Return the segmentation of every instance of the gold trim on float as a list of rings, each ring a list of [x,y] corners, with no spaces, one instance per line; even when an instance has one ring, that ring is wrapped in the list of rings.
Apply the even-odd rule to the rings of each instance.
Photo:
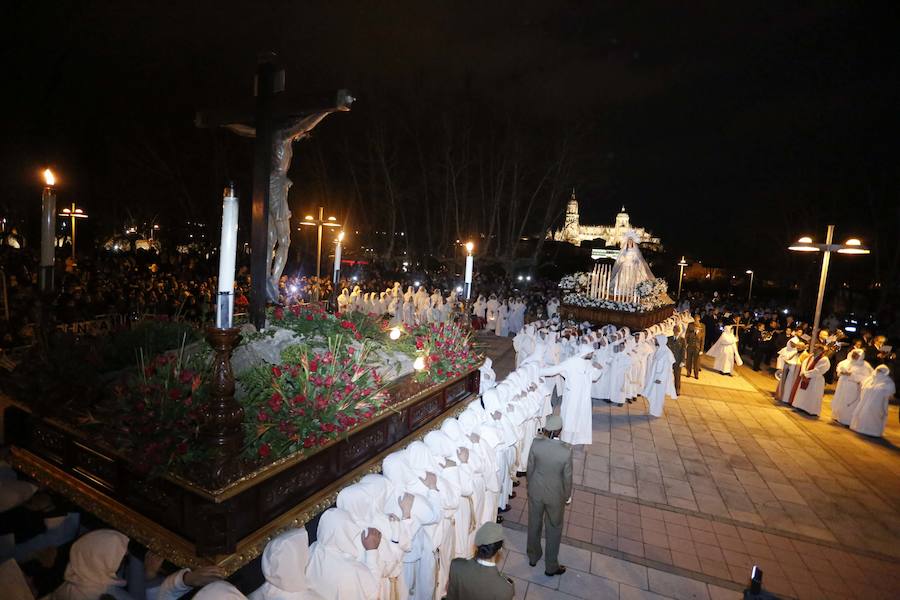
[[[354,483],[367,474],[380,472],[383,459],[388,455],[438,429],[445,419],[457,416],[474,400],[479,397],[476,393],[469,392],[468,396],[436,416],[428,423],[330,484],[312,496],[239,541],[234,553],[205,558],[196,556],[196,545],[166,528],[75,478],[64,471],[27,450],[15,446],[11,448],[11,464],[42,485],[64,496],[82,508],[179,567],[192,568],[213,564],[223,569],[227,577],[259,556],[270,540],[286,530],[302,527],[317,515],[333,505],[340,490]],[[265,475],[268,478],[290,466],[277,461],[278,470]],[[454,384],[457,379],[440,384],[444,387]],[[240,483],[245,487],[251,485],[249,481]],[[240,490],[229,493],[234,496]],[[425,391],[434,391],[434,386]]]
[[[220,503],[239,494],[253,486],[278,474],[296,464],[312,457],[331,446],[344,440],[393,415],[401,412],[409,406],[419,401],[459,382],[464,381],[484,364],[484,358],[471,369],[459,377],[428,387],[394,405],[385,407],[364,423],[347,430],[339,437],[331,440],[324,445],[317,447],[314,453],[296,452],[272,462],[231,482],[218,490],[210,490],[198,485],[183,477],[169,473],[162,477],[201,497],[216,503]]]
[[[426,388],[394,405],[383,408],[369,420],[346,431],[343,435],[328,442],[311,453],[299,451],[276,460],[231,482],[218,490],[209,490],[181,476],[171,473],[163,473],[160,477],[202,498],[218,504],[239,494],[260,482],[269,479],[296,464],[308,459],[335,444],[397,413],[424,398],[464,380],[477,371],[484,363],[484,356],[471,369],[461,376]],[[90,449],[96,448],[127,463],[131,462],[114,449],[94,439],[88,441],[83,432],[54,417],[38,417],[43,421],[67,433],[76,441],[82,440],[89,444]],[[3,395],[4,400],[30,414],[34,414],[28,405],[11,397]]]

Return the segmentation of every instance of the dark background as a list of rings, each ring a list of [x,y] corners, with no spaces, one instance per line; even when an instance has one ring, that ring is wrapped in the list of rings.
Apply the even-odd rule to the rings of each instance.
[[[900,205],[898,201],[897,24],[885,3],[843,2],[359,2],[5,2],[1,10],[3,85],[0,142],[0,211],[37,226],[40,169],[51,164],[60,176],[60,203],[74,199],[88,210],[95,235],[120,227],[128,218],[197,219],[216,224],[222,180],[231,176],[249,200],[252,144],[225,131],[195,129],[194,112],[207,107],[250,106],[256,52],[277,50],[286,70],[287,94],[349,88],[358,99],[351,113],[331,116],[295,148],[290,207],[300,217],[320,202],[353,226],[411,232],[404,250],[447,254],[450,239],[484,232],[484,183],[512,170],[495,166],[501,157],[518,156],[523,198],[531,196],[547,166],[565,154],[565,162],[541,188],[531,213],[515,212],[529,234],[537,234],[548,217],[558,226],[570,188],[577,187],[583,223],[611,223],[620,205],[625,204],[635,225],[649,228],[673,252],[721,266],[779,273],[812,262],[784,251],[787,241],[807,232],[822,238],[826,223],[836,223],[838,240],[858,235],[876,250],[873,256],[836,269],[864,284],[896,280],[900,258]],[[464,177],[460,222],[447,224],[448,170]],[[498,254],[515,240],[516,225],[491,239]],[[490,196],[502,211],[512,191]]]

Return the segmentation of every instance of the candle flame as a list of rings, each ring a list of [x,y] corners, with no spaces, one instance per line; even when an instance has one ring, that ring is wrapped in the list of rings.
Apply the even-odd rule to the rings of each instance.
[[[53,186],[55,183],[55,177],[52,171],[48,168],[43,171],[44,180],[47,186]]]

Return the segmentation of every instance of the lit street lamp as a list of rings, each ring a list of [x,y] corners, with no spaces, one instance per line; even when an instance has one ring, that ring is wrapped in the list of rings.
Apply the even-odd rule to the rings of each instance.
[[[684,269],[688,264],[683,255],[681,259],[677,264],[680,268],[679,281],[678,285],[677,300],[680,300],[681,293],[682,289],[682,285]]]
[[[832,252],[843,254],[869,254],[869,250],[862,245],[859,239],[853,238],[849,239],[843,244],[833,244],[834,225],[828,225],[825,244],[817,244],[809,237],[802,237],[795,243],[789,246],[789,250],[801,252],[824,252],[822,264],[811,340],[809,346],[809,353],[813,353],[814,347],[817,342],[823,301],[828,269]]]
[[[754,271],[752,270],[746,270],[745,273],[750,275],[750,281],[748,295],[748,303],[751,302],[752,296],[752,289],[753,285]]]
[[[311,215],[306,215],[300,224],[304,226],[317,226],[317,260],[316,273],[315,300],[318,301],[320,297],[320,293],[321,259],[322,247],[323,227],[341,227],[334,216],[324,217],[324,207],[318,207],[318,218],[315,218]]]
[[[71,219],[71,225],[72,259],[75,260],[76,252],[75,241],[76,243],[76,219],[88,218],[88,215],[80,208],[76,208],[74,201],[70,207],[63,208],[59,215],[59,216],[69,218]]]

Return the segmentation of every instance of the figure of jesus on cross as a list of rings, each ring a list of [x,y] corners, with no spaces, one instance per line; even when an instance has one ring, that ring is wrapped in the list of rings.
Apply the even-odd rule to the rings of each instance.
[[[289,256],[290,236],[290,219],[292,215],[288,205],[288,192],[293,182],[287,177],[293,154],[292,143],[306,137],[327,115],[340,111],[348,111],[354,99],[344,90],[340,90],[334,107],[314,112],[308,115],[275,123],[272,132],[272,165],[269,182],[269,198],[267,247],[270,260],[266,291],[269,302],[277,302],[279,295],[279,282]],[[223,126],[243,137],[256,137],[255,127],[239,123],[230,123]]]

